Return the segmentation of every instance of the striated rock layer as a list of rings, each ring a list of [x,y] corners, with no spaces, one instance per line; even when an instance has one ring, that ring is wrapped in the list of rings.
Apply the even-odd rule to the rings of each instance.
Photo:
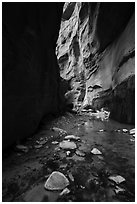
[[[58,36],[63,8],[63,3],[4,3],[2,5],[3,13],[2,11],[3,29],[3,77],[3,148],[4,148],[25,137],[29,136],[35,132],[43,116],[49,113],[58,113],[63,107],[63,99],[60,95],[60,78],[59,69],[55,52],[56,43]]]
[[[75,97],[72,97],[74,105],[77,105],[79,101],[82,101],[83,106],[90,105],[94,108],[99,109],[102,107],[108,107],[111,112],[111,117],[121,122],[134,123],[135,119],[135,49],[135,28],[134,3],[104,3],[106,2],[98,3],[84,3],[80,2],[76,3],[65,3],[63,11],[61,26],[57,43],[56,52],[60,69],[61,77],[67,80],[71,83],[71,87],[75,92]]]

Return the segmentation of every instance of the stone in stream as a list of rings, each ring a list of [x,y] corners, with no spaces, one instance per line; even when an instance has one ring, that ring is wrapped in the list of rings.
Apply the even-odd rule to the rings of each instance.
[[[100,160],[104,160],[104,158],[103,157],[99,155],[98,157]]]
[[[119,184],[125,181],[125,178],[121,177],[123,176],[118,175],[116,176],[109,176],[109,180],[111,180],[118,184]]]
[[[60,194],[60,196],[66,195],[70,193],[70,190],[67,188],[65,188]]]
[[[129,131],[126,129],[122,129],[123,132],[126,133]]]
[[[99,132],[103,132],[106,131],[102,129],[100,130],[99,131]]]
[[[135,128],[130,130],[130,134],[135,134]]]
[[[44,186],[47,190],[62,190],[67,186],[69,185],[69,181],[64,174],[60,172],[55,171],[53,172],[52,173],[47,180]]]
[[[130,139],[131,142],[135,142],[135,139]]]
[[[40,145],[35,145],[34,148],[37,149],[41,148],[42,146],[42,144],[38,144]]]
[[[80,161],[84,161],[86,159],[83,157],[77,156],[75,153],[72,157],[68,157],[65,159],[69,160]]]
[[[83,157],[85,156],[85,153],[79,150],[76,150],[75,154],[76,152],[76,155]]]
[[[114,130],[117,132],[121,132],[122,131],[118,129]]]
[[[67,163],[63,164],[62,165],[61,163],[60,168],[65,169],[67,167]]]
[[[59,143],[58,141],[53,141],[52,144],[56,144],[55,145]]]
[[[69,172],[68,175],[69,179],[73,182],[74,182],[74,178],[71,172]]]
[[[110,112],[105,110],[102,108],[101,111],[97,110],[96,113],[91,113],[91,116],[95,116],[97,118],[101,118],[103,120],[107,120],[109,118],[110,114]]]
[[[60,128],[54,127],[53,126],[52,130],[61,134],[62,135],[64,135],[68,133],[64,130]]]
[[[82,109],[81,112],[87,112],[87,110],[86,109]]]
[[[47,143],[48,142],[44,139],[39,141],[37,139],[36,143],[39,145],[43,145]]]
[[[29,151],[28,147],[23,145],[16,145],[16,148],[18,151],[25,152],[25,153]]]
[[[72,153],[69,151],[67,151],[66,154],[68,156]]]
[[[62,141],[61,143],[60,141],[59,147],[63,149],[69,149],[73,150],[77,148],[76,144],[73,142],[66,141]]]
[[[102,154],[97,148],[93,148],[91,152],[93,154],[98,155]]]
[[[117,195],[119,192],[125,192],[125,189],[122,188],[118,186],[117,185],[115,191]]]
[[[80,140],[80,137],[72,135],[67,135],[67,137],[66,135],[64,139],[75,140]]]

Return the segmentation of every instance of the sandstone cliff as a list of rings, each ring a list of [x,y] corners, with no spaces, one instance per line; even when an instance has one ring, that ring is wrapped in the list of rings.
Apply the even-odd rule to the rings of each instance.
[[[135,34],[135,26],[134,3],[84,3],[65,3],[63,11],[61,26],[56,50],[58,61],[60,68],[61,77],[71,82],[71,86],[73,90],[77,90],[79,92],[74,98],[74,103],[75,105],[81,100],[84,107],[88,103],[94,108],[100,109],[102,107],[108,107],[111,113],[111,117],[122,122],[134,123],[135,109]]]
[[[3,28],[3,33],[2,37],[3,43],[3,116],[3,148],[4,148],[12,144],[17,140],[30,136],[36,131],[41,120],[44,115],[50,113],[58,113],[63,107],[63,106],[60,94],[60,82],[59,69],[55,52],[56,43],[58,36],[63,7],[63,3],[4,3],[2,5],[3,14],[2,18]]]

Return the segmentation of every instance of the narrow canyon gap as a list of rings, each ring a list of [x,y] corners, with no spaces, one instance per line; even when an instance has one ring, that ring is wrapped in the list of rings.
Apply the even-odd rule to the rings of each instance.
[[[76,106],[78,102],[82,102],[83,107],[89,105],[93,108],[98,109],[105,107],[110,108],[110,117],[123,123],[129,123],[134,124],[135,120],[135,26],[134,3],[122,3],[118,2],[112,3],[88,3],[81,2],[77,3],[65,3],[59,36],[57,43],[57,47],[56,51],[61,73],[61,77],[69,81],[74,92],[74,103]]]
[[[131,2],[46,2],[25,2],[17,3],[3,2],[2,7],[2,111],[2,145],[3,149],[2,156],[2,202],[135,202],[135,196],[135,3]]]
[[[3,14],[2,18],[3,30],[3,103],[3,148],[12,144],[17,140],[32,135],[36,130],[43,116],[49,113],[56,113],[62,111],[65,105],[63,93],[60,81],[59,71],[62,78],[71,81],[71,87],[75,89],[79,88],[79,93],[75,98],[74,103],[80,101],[84,104],[92,104],[92,107],[99,109],[105,106],[109,107],[111,113],[111,117],[121,122],[134,123],[135,111],[135,81],[134,76],[135,72],[134,65],[135,48],[134,37],[134,3],[84,3],[66,3],[63,11],[63,3],[3,3]],[[58,64],[55,53],[55,48],[57,53]],[[80,82],[84,87],[78,86]]]

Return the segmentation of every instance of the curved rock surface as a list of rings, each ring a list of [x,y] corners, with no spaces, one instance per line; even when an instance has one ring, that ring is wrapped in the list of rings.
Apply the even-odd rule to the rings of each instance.
[[[72,12],[72,6],[65,2],[64,8],[64,12],[69,13],[69,7],[71,15],[67,15],[68,18],[62,19],[56,50],[58,61],[60,68],[61,77],[70,81],[71,87],[73,90],[77,90],[80,92],[76,96],[71,97],[74,105],[77,105],[79,101],[83,101],[83,105],[89,104],[94,108],[100,109],[102,107],[109,107],[111,113],[111,117],[122,122],[134,123],[135,119],[135,101],[134,97],[135,93],[135,84],[134,80],[135,72],[135,17],[134,15],[135,3],[122,3],[118,2],[112,3],[87,3],[77,2]],[[82,93],[83,97],[79,97]]]
[[[62,190],[67,186],[69,185],[69,181],[66,177],[65,175],[60,172],[55,171],[53,172],[52,173],[47,180],[44,186],[47,190]]]

